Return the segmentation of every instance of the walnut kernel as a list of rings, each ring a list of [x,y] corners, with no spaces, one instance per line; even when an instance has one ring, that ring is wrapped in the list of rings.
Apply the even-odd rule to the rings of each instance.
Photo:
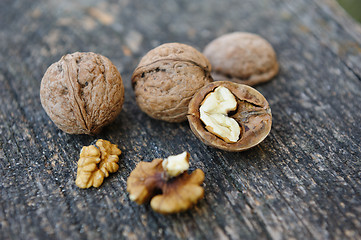
[[[78,168],[77,172],[76,185],[81,188],[98,187],[103,183],[104,177],[108,177],[109,173],[113,173],[117,171],[119,167],[117,163],[118,163],[119,159],[118,155],[120,155],[121,151],[116,145],[112,144],[108,141],[100,139],[96,142],[95,146],[93,145],[83,147],[80,154],[80,158],[78,162]]]
[[[225,87],[219,86],[213,92],[208,94],[201,104],[199,109],[200,113],[200,118],[205,125],[205,128],[212,133],[221,138],[225,141],[229,143],[233,143],[238,141],[240,132],[240,127],[234,118],[228,117],[228,112],[236,110],[237,106],[237,102],[234,95]]]
[[[195,94],[189,105],[188,118],[191,129],[198,138],[207,145],[228,151],[243,151],[255,146],[264,140],[271,130],[272,120],[271,110],[267,101],[262,94],[250,86],[226,81],[216,81],[205,86]],[[219,87],[226,88],[232,93],[236,100],[237,105],[235,109],[232,101],[220,101],[209,105],[214,110],[219,110],[218,105],[227,104],[220,109],[227,109],[223,113],[221,118],[217,119],[213,117],[210,124],[201,117],[201,109],[211,94],[216,93]],[[225,127],[225,131],[216,132],[217,129]],[[231,118],[232,125],[223,120],[229,121]],[[236,122],[238,127],[232,124]],[[228,138],[232,135],[232,141]],[[238,129],[239,127],[240,133],[238,134]],[[218,97],[223,99],[223,96]],[[239,136],[234,138],[233,136]]]
[[[72,54],[68,54],[64,56],[57,62],[51,65],[47,70],[42,79],[40,92],[41,102],[46,112],[57,127],[67,133],[74,134],[95,134],[99,132],[101,128],[114,120],[120,112],[122,108],[124,97],[124,89],[121,76],[116,68],[109,59],[101,55],[89,52],[80,53],[80,51]]]
[[[153,118],[170,122],[178,122],[185,121],[189,102],[197,90],[213,80],[210,75],[211,67],[207,59],[198,51],[192,47],[184,44],[176,43],[168,43],[157,47],[147,53],[141,60],[134,72],[132,78],[132,83],[136,98],[136,101],[141,110]]]
[[[162,165],[163,168],[170,177],[175,177],[181,174],[189,169],[189,157],[190,157],[188,152],[184,152],[181,154],[173,156],[169,156],[169,157],[163,160]]]
[[[147,203],[150,199],[150,205],[154,211],[164,214],[169,214],[184,211],[188,209],[204,196],[204,189],[200,186],[204,180],[204,174],[202,170],[198,169],[195,170],[189,175],[186,170],[177,176],[170,178],[167,172],[163,167],[164,160],[160,159],[155,159],[151,162],[142,162],[138,163],[135,169],[131,173],[127,181],[127,190],[129,193],[129,199],[139,204]],[[182,159],[184,154],[187,163],[189,158],[189,153],[184,153],[175,158]]]

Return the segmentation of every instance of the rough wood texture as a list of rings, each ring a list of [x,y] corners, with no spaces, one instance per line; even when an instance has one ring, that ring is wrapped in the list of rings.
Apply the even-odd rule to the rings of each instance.
[[[361,30],[330,0],[246,0],[242,1],[190,0],[173,1],[143,0],[98,1],[92,0],[71,1],[41,0],[33,1],[1,0],[0,6],[0,239],[156,239],[160,238],[177,239],[361,239],[361,125]],[[270,103],[273,115],[273,127],[269,136],[259,146],[242,153],[228,153],[205,146],[193,136],[187,123],[173,124],[149,119],[136,105],[130,81],[130,77],[140,58],[150,49],[164,42],[180,42],[192,45],[200,50],[214,38],[231,31],[248,31],[261,35],[273,44],[280,62],[280,74],[270,82],[257,87]],[[47,67],[65,54],[76,51],[93,51],[108,57],[118,68],[123,77],[125,85],[125,105],[117,120],[96,137],[69,135],[57,129],[41,107],[39,96],[40,81]],[[205,198],[191,211],[175,215],[165,216],[154,213],[149,206],[138,206],[129,200],[126,190],[126,180],[136,163],[179,153],[185,150],[190,151],[193,167],[205,170]],[[119,145],[122,152],[119,171],[107,178],[99,189],[80,189],[75,186],[76,164],[81,147],[89,144],[97,138],[103,138]]]

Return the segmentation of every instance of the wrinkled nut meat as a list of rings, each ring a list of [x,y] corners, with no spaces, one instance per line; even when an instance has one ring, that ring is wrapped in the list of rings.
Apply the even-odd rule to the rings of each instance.
[[[237,109],[237,102],[235,97],[226,87],[219,86],[212,93],[208,94],[202,103],[199,109],[200,113],[200,118],[205,125],[205,128],[212,133],[221,138],[228,143],[233,143],[238,141],[240,132],[240,127],[235,119],[228,117],[228,113]]]
[[[271,110],[267,101],[260,92],[246,85],[225,81],[218,81],[209,84],[195,94],[189,105],[188,120],[192,131],[201,141],[210,146],[229,151],[243,151],[255,146],[264,140],[271,130],[272,120]]]
[[[162,165],[163,168],[168,175],[168,176],[173,177],[175,177],[181,174],[189,169],[189,157],[190,157],[188,152],[184,152],[181,154],[173,156],[169,156],[169,157],[163,160]]]
[[[169,214],[184,211],[188,209],[204,196],[204,189],[200,186],[204,180],[204,174],[202,170],[198,169],[194,170],[190,175],[187,172],[189,165],[189,154],[186,152],[175,156],[171,156],[164,160],[160,159],[155,159],[151,162],[142,162],[138,163],[135,169],[131,173],[127,181],[127,189],[130,199],[138,204],[142,204],[148,202],[150,199],[150,205],[154,211],[164,214]]]
[[[118,165],[119,157],[118,157],[121,153],[121,149],[118,149],[117,145],[112,144],[108,141],[100,139],[94,145],[86,146],[81,149],[80,158],[78,162],[77,176],[76,181],[76,185],[80,188],[99,187],[103,183],[104,177],[108,177],[109,173],[113,173],[117,171],[119,167]]]
[[[212,75],[215,80],[225,81],[227,80],[252,86],[264,82],[271,80],[278,72],[279,68],[275,52],[270,43],[258,35],[244,32],[236,32],[224,35],[214,40],[207,45],[203,51],[204,55],[208,58],[212,66]]]
[[[132,83],[136,98],[136,101],[141,110],[153,118],[170,122],[181,122],[186,120],[188,105],[195,92],[208,83],[213,81],[210,75],[211,67],[207,59],[198,51],[192,47],[184,44],[176,43],[167,43],[155,48],[147,53],[141,60],[134,72],[132,78]]]
[[[47,70],[42,79],[40,92],[41,102],[46,112],[58,128],[70,134],[95,134],[99,132],[101,128],[114,120],[120,112],[122,108],[124,97],[124,89],[121,76],[116,68],[109,59],[101,55],[89,52],[77,52],[72,54],[68,54],[64,56],[57,62],[51,65]]]

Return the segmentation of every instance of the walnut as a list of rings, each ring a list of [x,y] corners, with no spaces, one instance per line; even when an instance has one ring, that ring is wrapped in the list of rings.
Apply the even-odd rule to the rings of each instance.
[[[154,211],[164,214],[169,214],[184,211],[188,209],[204,196],[204,189],[200,186],[204,180],[204,174],[202,170],[197,169],[190,174],[186,173],[189,166],[189,154],[185,152],[179,155],[167,157],[167,160],[155,159],[151,162],[142,162],[138,163],[135,169],[131,173],[127,181],[127,189],[130,199],[139,204],[147,203],[150,199],[150,205]],[[163,166],[167,166],[166,170]]]
[[[118,163],[119,159],[118,155],[120,155],[121,151],[116,145],[112,144],[108,141],[100,139],[94,145],[86,146],[81,149],[80,158],[78,162],[78,168],[77,172],[76,185],[81,188],[98,187],[103,183],[104,177],[108,177],[109,173],[113,173],[117,171],[119,167],[117,163]]]
[[[272,120],[271,110],[267,101],[261,93],[249,86],[227,81],[218,81],[209,84],[197,92],[189,104],[188,119],[191,129],[198,138],[207,145],[228,151],[243,151],[255,146],[264,140],[271,130]]]
[[[120,112],[122,108],[124,97],[124,89],[121,76],[116,68],[109,59],[101,55],[89,52],[83,53],[77,52],[72,54],[68,54],[64,56],[57,62],[51,65],[47,70],[42,79],[40,92],[41,102],[46,112],[58,128],[67,133],[74,134],[95,134],[99,132],[101,128],[114,120]]]
[[[228,143],[233,143],[238,141],[240,133],[240,127],[235,119],[228,116],[228,113],[237,109],[237,102],[235,96],[226,88],[222,86],[218,86],[212,93],[208,94],[201,104],[199,110],[200,114],[200,118],[205,125],[205,128],[210,132],[221,138]]]
[[[168,43],[157,47],[147,53],[141,60],[134,72],[132,78],[133,89],[134,89],[137,103],[143,112],[153,118],[170,122],[178,122],[185,121],[189,102],[197,90],[213,80],[210,75],[211,67],[207,59],[202,54],[192,47],[184,44],[176,43]]]
[[[188,152],[184,152],[181,154],[173,156],[170,156],[162,161],[162,166],[165,171],[170,177],[174,177],[178,176],[189,169],[189,157],[190,157]]]
[[[227,80],[252,86],[264,82],[271,80],[278,72],[279,68],[275,52],[271,44],[261,37],[255,34],[240,32],[229,33],[214,40],[207,45],[203,51],[204,55],[208,58],[213,68],[212,75],[215,80],[225,81]]]

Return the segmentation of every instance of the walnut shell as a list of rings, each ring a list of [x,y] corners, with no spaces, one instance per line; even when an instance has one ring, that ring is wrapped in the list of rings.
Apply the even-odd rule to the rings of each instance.
[[[227,80],[252,86],[260,83],[269,81],[278,73],[279,67],[276,56],[276,54],[271,44],[261,37],[255,34],[240,32],[229,33],[214,40],[207,45],[203,51],[204,55],[208,58],[213,68],[212,77],[216,80],[225,81]]]
[[[211,67],[207,59],[198,51],[194,48],[185,44],[175,43],[168,43],[157,47],[147,53],[141,60],[134,72],[132,78],[132,83],[136,98],[137,103],[141,110],[153,118],[170,122],[181,122],[186,120],[187,111],[189,102],[197,90],[213,80],[210,75]]]
[[[255,146],[264,140],[271,130],[272,120],[271,110],[267,101],[261,93],[249,86],[227,81],[216,81],[205,86],[196,93],[189,104],[188,119],[191,129],[196,136],[203,142],[208,145],[217,148],[228,151],[243,151]],[[239,140],[234,143],[228,143],[207,130],[200,119],[200,113],[199,109],[203,101],[209,93],[213,92],[219,85],[228,88],[236,98],[237,102],[237,110],[230,112],[228,116],[236,120],[241,129]]]
[[[124,99],[124,88],[121,76],[117,69],[108,58],[101,55],[90,52],[74,52],[76,53],[64,55],[60,60],[49,67],[43,77],[41,83],[40,96],[42,105],[46,112],[58,128],[69,134],[95,134],[99,132],[101,128],[114,120],[121,111]]]

